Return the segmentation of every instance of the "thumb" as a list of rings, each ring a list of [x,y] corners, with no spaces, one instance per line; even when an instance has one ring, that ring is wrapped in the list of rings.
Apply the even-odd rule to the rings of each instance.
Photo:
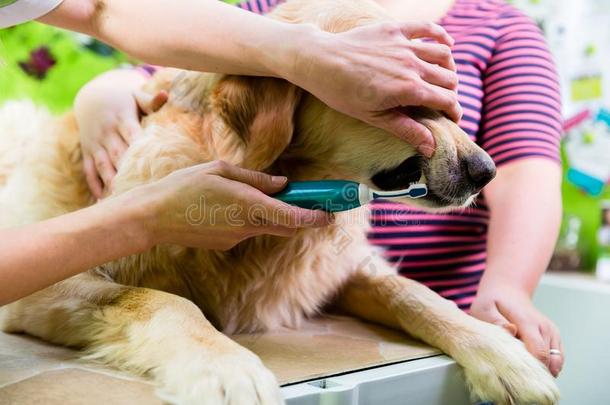
[[[496,306],[494,305],[487,312],[485,321],[494,324],[503,328],[510,334],[513,336],[517,336],[518,329],[516,325],[510,321],[500,313]]]
[[[218,166],[215,171],[217,174],[228,179],[247,184],[267,194],[272,194],[278,192],[284,188],[287,182],[287,178],[284,176],[275,176],[260,172],[242,168],[223,162],[217,162]]]
[[[413,146],[423,155],[428,158],[434,154],[435,142],[430,130],[423,125],[397,110],[392,110],[379,117],[379,122],[373,122],[373,124],[389,132]]]
[[[160,91],[153,95],[149,93],[142,90],[138,90],[134,92],[134,97],[139,108],[143,113],[147,115],[157,111],[167,102],[168,98],[168,94],[165,90]]]

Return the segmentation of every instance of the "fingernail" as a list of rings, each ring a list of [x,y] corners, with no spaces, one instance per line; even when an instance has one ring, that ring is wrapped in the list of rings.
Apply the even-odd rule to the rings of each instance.
[[[285,176],[272,176],[271,180],[273,185],[277,185],[278,186],[282,185],[286,183],[287,179]]]
[[[431,158],[434,152],[434,148],[430,145],[426,144],[423,144],[418,148],[420,152],[421,153],[427,158]]]

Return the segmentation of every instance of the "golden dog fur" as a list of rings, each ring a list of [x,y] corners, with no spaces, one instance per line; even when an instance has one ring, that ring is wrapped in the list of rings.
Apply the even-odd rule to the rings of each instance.
[[[282,402],[275,379],[256,356],[221,333],[267,330],[281,326],[298,327],[301,319],[315,315],[329,302],[355,316],[403,330],[451,355],[463,368],[474,398],[502,404],[554,404],[558,399],[557,387],[546,369],[525,350],[522,344],[499,327],[475,320],[422,285],[401,277],[366,240],[368,210],[364,208],[337,216],[336,224],[323,229],[305,229],[290,238],[264,236],[252,238],[225,252],[163,246],[98,267],[0,309],[0,325],[5,331],[24,332],[58,344],[81,348],[85,356],[155,380],[168,401],[189,404],[273,404]],[[395,167],[415,153],[411,146],[384,132],[332,110],[307,93],[280,79],[211,75],[167,69],[159,73],[148,89],[169,88],[170,102],[144,121],[145,134],[130,147],[121,163],[113,188],[115,194],[163,177],[180,168],[220,159],[249,168],[288,176],[291,180],[343,178],[370,184],[374,172]],[[58,119],[24,104],[11,104],[0,110],[0,225],[7,226],[38,221],[92,204],[82,171],[77,129],[71,115]],[[277,8],[272,17],[286,21],[313,23],[328,31],[343,31],[366,23],[390,19],[370,0],[294,0]],[[461,155],[484,154],[454,123],[431,111],[418,117],[436,137],[437,151],[429,161],[427,181],[430,191],[447,186],[442,178]],[[437,206],[423,200],[418,204],[430,208]],[[469,204],[469,198],[453,205]]]

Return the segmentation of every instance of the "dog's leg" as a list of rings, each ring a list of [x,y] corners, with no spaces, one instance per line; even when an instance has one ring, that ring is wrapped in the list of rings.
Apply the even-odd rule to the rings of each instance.
[[[0,309],[0,328],[10,332],[24,332],[52,342],[83,348],[84,358],[93,359],[135,374],[152,377],[161,389],[160,394],[170,402],[184,404],[282,404],[276,379],[262,364],[258,357],[216,330],[193,303],[181,297],[155,290],[118,285],[90,275],[80,275]]]
[[[478,400],[491,401],[497,404],[555,404],[558,400],[558,391],[553,379],[543,365],[526,351],[522,344],[499,327],[478,320],[464,313],[454,303],[444,299],[420,283],[397,275],[371,275],[359,273],[348,283],[339,299],[339,306],[347,312],[365,319],[403,330],[450,355],[462,366],[473,397]]]

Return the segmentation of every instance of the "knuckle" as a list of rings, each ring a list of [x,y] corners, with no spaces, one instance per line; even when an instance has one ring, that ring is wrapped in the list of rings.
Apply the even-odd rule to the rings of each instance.
[[[411,101],[415,99],[413,87],[407,84],[402,84],[404,85],[399,86],[391,96],[388,96],[388,102],[394,105],[407,105],[407,101]]]
[[[286,213],[286,218],[285,216],[286,221],[285,225],[288,226],[300,223],[303,219],[303,215],[302,213],[303,211],[298,209],[297,207],[291,207],[293,206],[289,207]]]
[[[216,160],[210,163],[210,168],[216,172],[220,174],[225,174],[229,171],[229,167],[228,163],[222,160]]]
[[[546,350],[538,350],[537,353],[536,357],[542,362],[546,364],[548,363],[550,359],[550,355],[548,354]]]
[[[380,27],[381,31],[387,35],[392,36],[396,35],[400,33],[400,27],[398,24],[391,22],[383,22]]]
[[[420,103],[426,98],[426,92],[423,86],[413,86],[410,92],[410,96],[414,99],[415,102]]]
[[[416,70],[410,69],[406,71],[405,71],[402,78],[402,84],[401,89],[406,88],[413,88],[416,84],[420,78],[420,75]]]
[[[99,170],[101,171],[106,169],[108,165],[106,161],[101,159],[96,159],[95,162],[95,167]]]
[[[448,59],[452,57],[452,52],[450,47],[444,44],[439,44],[438,47],[439,53],[443,58]]]
[[[400,56],[402,60],[406,61],[410,61],[419,60],[419,58],[416,53],[417,48],[417,44],[416,44],[412,41],[408,40],[410,41],[407,41],[407,45],[402,48],[402,52]]]
[[[420,76],[415,72],[406,72],[399,86],[396,87],[396,91],[400,94],[412,94],[416,92],[420,87]]]
[[[456,87],[458,85],[459,81],[457,74],[456,74],[452,72],[449,77],[449,82],[452,87]],[[456,96],[456,102],[457,100],[457,94]]]
[[[411,39],[407,39],[402,46],[402,49],[408,51],[409,56],[410,54],[420,50],[420,46],[418,42]]]
[[[100,135],[104,135],[111,132],[115,132],[117,129],[117,121],[115,120],[105,120],[100,126]]]
[[[137,135],[137,129],[134,127],[128,126],[127,125],[122,133],[122,134],[127,141],[130,141],[134,139]]]
[[[110,146],[108,151],[111,157],[116,160],[117,159],[122,155],[122,149],[117,145],[115,144]]]
[[[265,184],[267,179],[267,176],[263,173],[257,171],[253,171],[252,174],[252,179],[255,184]]]
[[[424,24],[423,26],[425,30],[432,32],[439,32],[439,28],[441,28],[436,24],[432,22],[424,22]]]
[[[457,105],[458,103],[458,98],[456,93],[454,92],[452,92],[448,94],[447,99],[448,104],[452,106],[452,107]]]
[[[412,71],[419,73],[419,69],[421,66],[421,60],[413,51],[409,49],[404,49],[402,57],[401,55],[401,59],[404,65],[412,70],[411,74],[415,72]]]

